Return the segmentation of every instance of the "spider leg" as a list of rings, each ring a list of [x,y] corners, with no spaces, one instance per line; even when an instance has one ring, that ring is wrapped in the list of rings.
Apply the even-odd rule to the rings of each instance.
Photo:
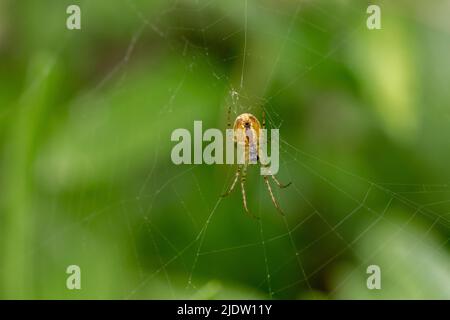
[[[291,182],[287,183],[288,184],[283,184],[277,179],[275,175],[271,174],[271,172],[269,172],[269,174],[274,181],[280,189],[286,188],[291,185]],[[261,165],[266,168],[269,166],[267,165]]]
[[[262,117],[262,128],[265,129],[266,127],[266,121],[265,110],[263,106]]]
[[[265,182],[271,197],[271,199],[274,205],[280,213],[281,214],[284,216],[284,214],[280,207],[279,207],[278,203],[275,198],[267,176],[264,176],[264,180]]]
[[[247,201],[245,188],[246,174],[246,166],[244,166],[243,169],[240,182],[241,186],[242,196],[244,208],[246,213],[253,218],[257,218],[256,216],[249,212],[251,211],[248,210]]]
[[[246,195],[244,181],[241,180],[241,184],[242,196],[244,208],[246,212],[246,213],[250,215],[250,213],[247,206]]]
[[[234,189],[237,182],[239,178],[241,169],[239,165],[238,168],[236,172],[235,177],[228,191],[221,195],[221,197],[225,197],[229,195]]]
[[[232,110],[231,103],[228,108],[227,115],[227,128],[230,129],[231,129],[231,112]]]
[[[274,180],[278,187],[282,189],[287,187],[291,185],[291,182],[290,182],[286,184],[279,183],[281,182],[274,176],[276,175],[271,175],[272,179]]]

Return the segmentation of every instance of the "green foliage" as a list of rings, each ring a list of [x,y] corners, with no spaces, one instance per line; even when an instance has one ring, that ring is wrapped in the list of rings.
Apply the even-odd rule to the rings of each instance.
[[[8,0],[0,2],[0,281],[0,298],[94,298],[128,298],[257,299],[261,298],[328,299],[450,298],[449,226],[450,196],[448,164],[450,56],[448,20],[443,0],[432,5],[423,1],[381,1],[383,30],[366,30],[366,5],[358,1],[310,1],[297,8],[297,1],[248,1],[247,11],[243,1],[54,1]],[[249,169],[247,187],[249,206],[261,221],[245,216],[239,189],[226,199],[219,198],[234,174],[234,166],[176,166],[170,161],[171,133],[176,128],[192,129],[194,120],[202,120],[204,128],[226,128],[228,106],[232,106],[232,116],[248,111],[260,118],[265,109],[269,127],[279,127],[282,140],[280,180],[294,182],[290,188],[274,192],[287,215],[283,217],[274,209],[257,168]],[[70,31],[65,28],[66,6],[77,3],[82,9],[82,30]],[[83,289],[71,291],[66,288],[66,268],[73,263],[81,267]],[[366,267],[372,263],[382,267],[382,291],[366,288]]]

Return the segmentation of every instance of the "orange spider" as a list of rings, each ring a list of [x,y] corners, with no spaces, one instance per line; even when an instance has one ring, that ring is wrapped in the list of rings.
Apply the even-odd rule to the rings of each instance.
[[[233,134],[235,143],[244,147],[244,164],[239,164],[234,179],[228,191],[221,196],[226,197],[233,191],[238,180],[240,177],[240,182],[244,209],[249,216],[256,217],[250,213],[247,206],[245,186],[247,166],[250,164],[255,164],[260,160],[259,151],[259,144],[260,130],[265,128],[265,113],[263,110],[262,119],[262,128],[259,121],[254,115],[248,113],[244,113],[240,115],[235,119],[233,127]],[[267,175],[263,175],[264,180],[274,205],[281,214],[284,215],[274,195]],[[280,189],[288,187],[291,183],[284,185],[279,182],[275,175],[270,174],[270,176]],[[231,116],[231,106],[228,111],[228,128],[231,129],[230,114]]]

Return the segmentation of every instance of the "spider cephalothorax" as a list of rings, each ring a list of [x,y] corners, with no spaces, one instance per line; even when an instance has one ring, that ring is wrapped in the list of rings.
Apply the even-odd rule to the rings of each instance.
[[[260,142],[261,129],[265,129],[265,114],[263,111],[262,120],[262,126],[257,118],[253,115],[249,113],[244,113],[240,115],[235,119],[233,127],[233,134],[235,143],[244,150],[244,159],[243,164],[239,164],[235,177],[228,191],[222,196],[224,197],[229,195],[233,191],[236,184],[240,177],[240,181],[243,203],[245,211],[250,214],[247,205],[245,185],[247,166],[250,164],[256,164],[260,159],[259,154],[260,150],[259,140]],[[280,213],[283,214],[273,193],[268,178],[269,175],[280,188],[285,188],[291,184],[282,185],[272,173],[268,175],[263,175],[264,180],[270,195],[273,203]],[[230,118],[231,108],[228,109],[228,127],[231,126]]]

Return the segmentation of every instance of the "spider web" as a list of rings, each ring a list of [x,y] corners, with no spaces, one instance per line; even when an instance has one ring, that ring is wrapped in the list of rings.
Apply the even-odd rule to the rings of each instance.
[[[298,1],[293,5],[276,7],[268,1],[235,1],[231,7],[240,14],[222,11],[220,1],[174,1],[148,17],[140,1],[125,0],[119,5],[139,23],[122,55],[87,92],[86,99],[111,86],[120,93],[126,83],[136,51],[146,51],[138,47],[151,32],[176,55],[181,56],[186,70],[170,89],[166,102],[155,115],[157,121],[165,121],[172,112],[176,112],[175,102],[195,72],[195,65],[202,65],[215,81],[210,86],[225,86],[224,101],[217,112],[225,129],[227,108],[231,104],[233,117],[245,111],[260,114],[264,108],[268,128],[279,128],[281,133],[280,180],[293,182],[288,189],[273,191],[287,215],[282,217],[271,204],[268,193],[256,169],[250,168],[248,174],[248,205],[261,219],[253,220],[244,215],[239,190],[226,199],[219,196],[229,185],[236,169],[232,166],[215,168],[204,166],[169,166],[161,172],[158,167],[161,159],[167,160],[165,145],[171,142],[160,132],[153,132],[157,137],[151,163],[137,179],[138,188],[127,198],[117,199],[87,215],[78,211],[77,222],[67,223],[65,228],[45,238],[31,254],[35,254],[62,241],[71,239],[70,234],[81,233],[83,247],[90,245],[89,230],[98,230],[98,223],[107,223],[105,229],[126,232],[130,243],[124,244],[130,251],[135,265],[131,267],[118,264],[119,268],[130,268],[137,272],[112,296],[126,298],[214,298],[229,283],[246,289],[249,297],[276,298],[339,298],[343,289],[356,278],[364,278],[360,286],[365,286],[365,267],[377,263],[380,254],[404,236],[411,241],[408,251],[383,262],[382,270],[391,270],[421,247],[448,262],[446,251],[450,218],[448,214],[450,188],[446,182],[428,183],[379,182],[362,176],[341,162],[329,161],[299,145],[284,130],[289,119],[289,109],[280,110],[278,105],[284,94],[292,94],[292,87],[330,61],[340,64],[339,54],[365,26],[365,9],[343,1],[341,7],[361,17],[356,25],[348,26],[329,12],[323,2]],[[250,45],[251,36],[255,29],[255,12],[266,12],[286,18],[281,34],[274,35],[282,39],[267,77],[262,82],[262,90],[252,93],[250,80],[252,64],[265,59],[264,52],[253,52]],[[303,18],[303,10],[311,10],[320,17],[336,24],[340,31],[329,48],[316,49],[294,38],[292,34],[297,24],[321,33],[334,33],[329,28]],[[310,63],[299,66],[293,78],[274,90],[269,89],[286,56],[289,46],[297,46],[310,55]],[[241,51],[217,57],[211,48],[225,41],[240,41]],[[326,281],[329,274],[346,264],[350,264],[338,281]],[[68,205],[75,208],[86,201],[83,194],[74,194]],[[361,246],[381,233],[388,237],[376,240],[374,247],[362,251]],[[219,27],[240,15],[239,21],[225,33]],[[238,72],[220,69],[216,61],[231,63]],[[194,17],[195,21],[180,19],[176,24],[167,24],[167,20],[185,16]],[[218,175],[222,185],[204,183],[213,175]],[[187,226],[185,232],[177,222],[176,229],[171,229],[170,222],[178,220]],[[331,199],[323,199],[316,190],[326,190]],[[417,224],[426,227],[417,233],[411,226]],[[412,282],[417,271],[415,267],[407,276]],[[113,186],[116,176],[111,172],[108,182]],[[441,235],[440,243],[431,234],[435,232]],[[204,209],[197,212],[192,209],[195,203],[202,203],[194,207]],[[128,170],[126,160],[121,170]],[[122,251],[121,245],[116,245],[115,250]],[[193,190],[187,198],[185,190]],[[221,264],[231,269],[225,272]],[[160,217],[162,212],[171,218]]]

